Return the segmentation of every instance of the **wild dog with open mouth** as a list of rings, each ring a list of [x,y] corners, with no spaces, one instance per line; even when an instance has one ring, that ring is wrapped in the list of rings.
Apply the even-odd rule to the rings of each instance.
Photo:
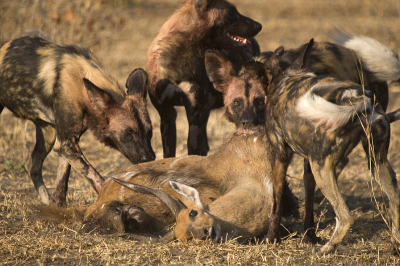
[[[237,129],[231,138],[219,147],[213,154],[206,157],[193,155],[180,158],[168,158],[126,168],[115,175],[117,183],[110,179],[106,181],[97,201],[88,207],[84,216],[84,221],[99,223],[101,228],[111,228],[121,232],[131,232],[148,235],[162,234],[176,221],[174,234],[177,239],[184,240],[194,237],[201,239],[210,237],[214,240],[221,238],[236,238],[243,240],[264,236],[267,231],[268,217],[271,210],[272,190],[271,167],[269,163],[270,146],[264,129],[265,117],[265,106],[264,79],[265,66],[261,63],[245,65],[239,73],[233,70],[233,66],[220,52],[210,51],[205,54],[207,72],[215,87],[224,94],[225,112],[228,119],[236,125]],[[287,186],[284,194],[285,210],[288,215],[298,213],[297,200]],[[58,209],[53,212],[57,218],[65,211]],[[150,194],[158,198],[150,197],[146,194]],[[48,207],[44,212],[49,211]]]
[[[124,154],[132,163],[136,163],[154,160],[155,156],[151,146],[152,128],[145,102],[147,75],[144,70],[138,69],[132,72],[127,81],[128,95],[104,69],[99,62],[89,50],[72,45],[66,46],[60,46],[38,37],[23,37],[3,44],[0,49],[0,114],[5,106],[17,117],[31,120],[36,125],[36,143],[32,153],[30,175],[42,202],[47,205],[54,201],[58,205],[66,205],[67,185],[71,166],[82,176],[87,178],[96,191],[100,192],[104,180],[85,158],[78,144],[80,137],[87,129],[91,130],[100,141]],[[56,188],[52,198],[43,182],[42,175],[42,163],[55,144],[55,152],[61,156],[56,184]]]
[[[185,107],[189,126],[188,141],[187,139],[188,154],[201,155],[206,155],[209,149],[207,137],[206,127],[211,109],[223,106],[221,93],[215,90],[207,77],[204,60],[205,49],[228,50],[239,50],[247,47],[247,51],[228,52],[231,59],[235,59],[234,65],[237,72],[243,63],[259,53],[259,46],[253,38],[262,28],[260,24],[240,14],[234,5],[225,0],[187,0],[162,27],[158,35],[149,48],[147,55],[146,69],[149,75],[149,94],[151,101],[159,113],[161,121],[161,132],[164,158],[175,156],[176,146],[176,126],[175,122],[177,114],[174,106],[180,105]]]
[[[354,36],[342,31],[337,31],[330,36],[338,44],[326,42],[314,42],[309,55],[308,63],[305,67],[311,72],[318,76],[328,76],[357,83],[365,86],[372,93],[384,111],[387,109],[389,98],[387,81],[395,81],[400,80],[399,63],[398,57],[388,48],[373,39],[361,36]],[[280,72],[288,69],[305,48],[309,44],[305,44],[300,47],[295,49],[285,50],[279,55],[279,60],[275,60],[273,52],[263,52],[256,60],[275,68],[279,65]],[[313,202],[306,198],[306,210],[311,212],[305,215],[306,218],[305,225],[306,235],[305,240],[314,243],[320,240],[315,236],[315,228],[313,212]],[[311,170],[311,166],[306,158],[304,161],[304,181],[305,189],[311,192],[309,196],[313,198],[314,189],[316,185]],[[339,164],[336,170],[337,177],[349,160],[346,156]],[[362,144],[369,163],[369,148],[367,139],[363,138]],[[390,115],[396,115],[395,112]]]
[[[284,51],[283,47],[278,48],[271,57],[269,68],[266,74],[269,78],[270,83],[266,91],[267,100],[266,105],[266,128],[268,137],[275,152],[272,163],[273,169],[274,201],[267,238],[271,241],[279,238],[278,228],[280,220],[282,190],[287,169],[294,152],[309,160],[316,184],[324,195],[332,205],[336,215],[336,228],[330,240],[321,248],[320,253],[329,253],[336,249],[353,223],[353,219],[338,189],[336,167],[353,149],[361,139],[367,138],[364,128],[370,125],[373,145],[372,158],[373,162],[371,171],[381,184],[390,201],[390,210],[393,236],[399,241],[400,201],[396,176],[387,159],[388,148],[390,135],[390,123],[400,118],[397,111],[387,115],[368,89],[356,83],[324,76],[316,76],[312,73],[306,71],[313,43],[312,39],[294,62],[291,67],[283,71],[279,67],[279,60]],[[313,203],[313,191],[306,187],[306,199]],[[306,210],[306,216],[313,212]],[[306,217],[305,222],[312,218]],[[313,206],[306,204],[306,208]]]

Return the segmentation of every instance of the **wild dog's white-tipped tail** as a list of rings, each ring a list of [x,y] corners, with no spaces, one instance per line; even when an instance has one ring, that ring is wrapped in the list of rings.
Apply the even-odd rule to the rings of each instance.
[[[296,105],[296,112],[302,117],[313,122],[316,127],[322,127],[328,131],[333,131],[345,125],[358,113],[370,108],[371,103],[370,99],[365,95],[361,95],[355,90],[348,90],[342,97],[342,102],[348,102],[350,105],[340,105],[329,101],[318,95],[318,91],[327,90],[329,85],[332,89],[339,88],[341,84],[316,84],[305,94],[299,99]]]
[[[375,74],[376,78],[382,81],[400,81],[400,61],[398,57],[390,48],[371,38],[363,36],[354,36],[346,32],[338,30],[330,34],[330,38],[336,43],[354,51],[361,59],[365,68]]]

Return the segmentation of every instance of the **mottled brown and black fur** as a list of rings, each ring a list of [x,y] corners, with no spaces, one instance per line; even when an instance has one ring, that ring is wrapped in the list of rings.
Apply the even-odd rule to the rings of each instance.
[[[149,48],[147,55],[146,69],[149,75],[149,91],[150,99],[161,117],[161,132],[164,157],[174,157],[176,148],[176,111],[174,106],[181,105],[185,107],[189,125],[188,148],[188,154],[206,155],[209,149],[206,131],[206,127],[209,115],[211,109],[223,106],[221,93],[215,90],[207,77],[204,62],[204,54],[207,49],[228,50],[238,50],[227,52],[235,61],[234,65],[238,71],[242,64],[259,53],[259,46],[253,38],[261,29],[260,24],[240,14],[234,5],[225,0],[187,0],[171,17],[162,27],[158,35]]]
[[[245,65],[239,73],[233,70],[232,64],[220,53],[216,51],[206,52],[206,61],[207,71],[216,88],[224,94],[226,116],[237,125],[237,130],[230,139],[225,142],[212,154],[205,157],[192,155],[179,158],[168,158],[132,166],[116,173],[115,177],[122,181],[134,183],[162,191],[183,202],[192,211],[175,215],[158,199],[134,192],[110,179],[105,184],[96,202],[89,206],[84,215],[84,222],[99,223],[104,227],[121,232],[130,232],[154,235],[162,234],[176,221],[175,236],[182,241],[189,237],[203,238],[204,236],[215,237],[239,238],[243,240],[264,236],[267,231],[272,195],[271,165],[269,163],[270,146],[264,128],[265,105],[264,80],[261,74],[265,71],[265,66],[261,63]],[[169,181],[179,182],[196,189],[204,208],[192,207],[171,187]],[[284,195],[284,214],[298,215],[298,201],[286,185]],[[54,219],[62,213],[75,213],[70,209],[52,211]],[[210,224],[202,220],[205,213],[215,221]],[[192,231],[196,226],[204,229],[207,234],[196,233]],[[188,229],[189,234],[182,233],[182,229]],[[222,79],[227,83],[221,84]]]
[[[43,204],[49,204],[53,202],[64,206],[71,166],[82,176],[86,177],[98,193],[101,189],[104,180],[100,175],[90,164],[82,153],[78,143],[81,135],[89,128],[99,140],[107,145],[120,151],[133,163],[153,160],[155,156],[150,144],[152,131],[151,124],[146,107],[145,98],[147,75],[144,70],[138,69],[132,72],[128,79],[128,95],[104,69],[89,50],[74,45],[60,46],[38,37],[23,37],[6,43],[0,49],[0,112],[5,108],[9,109],[15,116],[31,120],[36,126],[36,144],[32,153],[30,175]],[[54,145],[55,150],[61,157],[55,191],[52,198],[49,194],[43,182],[42,175],[42,163]]]
[[[376,51],[366,58],[359,57],[360,50],[366,50],[364,37],[354,36],[344,32],[339,31],[331,35],[335,40],[340,40],[342,45],[326,42],[314,42],[306,66],[307,71],[311,72],[318,76],[328,76],[357,83],[367,87],[369,92],[372,93],[383,110],[386,111],[389,99],[388,86],[387,80],[380,77],[379,72],[383,72],[370,62],[371,57],[382,54],[382,51]],[[264,52],[256,59],[283,72],[291,66],[297,57],[298,58],[308,44],[305,44],[297,48],[288,50],[283,50],[279,57],[279,60],[275,60],[273,52]],[[314,180],[308,160],[304,159],[304,179],[305,189],[313,193],[315,186]],[[307,233],[305,240],[315,243],[318,239],[315,235],[315,231],[310,229],[315,227],[312,213],[304,216],[307,218],[305,225],[305,229]],[[336,170],[338,175],[348,162],[348,158],[343,158]],[[360,47],[346,45],[350,48],[345,47],[345,41],[354,40],[361,42]],[[366,153],[367,158],[369,158],[369,150],[367,140],[363,139],[362,144]],[[306,198],[307,209],[312,212],[312,203]],[[396,120],[397,113],[388,114],[391,121]],[[386,50],[379,46],[373,48]],[[374,61],[384,60],[383,59],[375,58]],[[395,60],[396,55],[393,55],[391,60]],[[386,55],[391,53],[384,51]],[[358,50],[348,49],[354,48]]]
[[[367,67],[360,57],[358,57],[356,52],[341,45],[327,42],[316,42],[315,41],[309,56],[309,60],[307,64],[306,69],[318,76],[328,76],[350,81],[367,86],[370,91],[376,95],[378,101],[385,111],[387,108],[389,99],[387,82],[378,79],[373,72],[369,71]],[[279,68],[283,71],[291,67],[295,59],[299,57],[301,53],[307,45],[307,43],[297,48],[288,50],[284,50],[277,63],[279,64]],[[274,62],[271,62],[273,52],[263,52],[257,58],[258,61],[271,65]]]
[[[396,176],[387,159],[388,148],[390,136],[390,125],[393,115],[386,115],[380,103],[374,100],[373,93],[365,87],[351,81],[323,76],[317,76],[305,70],[307,65],[313,41],[310,41],[290,67],[283,71],[279,66],[280,57],[283,53],[283,47],[278,48],[272,56],[266,74],[269,78],[270,83],[266,91],[267,100],[266,105],[266,128],[268,137],[275,152],[272,163],[273,167],[274,193],[274,202],[267,239],[279,239],[279,229],[281,206],[280,202],[287,168],[294,153],[300,154],[310,162],[311,169],[313,174],[311,182],[315,182],[321,191],[331,204],[337,217],[336,229],[328,243],[323,246],[320,252],[325,253],[332,252],[340,243],[353,223],[353,219],[337,187],[337,166],[353,149],[361,140],[367,138],[364,128],[367,124],[371,126],[373,153],[372,172],[380,182],[389,199],[392,224],[392,232],[395,238],[399,239],[400,202]],[[306,210],[312,206],[314,192],[306,185],[306,207],[305,228],[313,223],[312,216],[312,210]]]

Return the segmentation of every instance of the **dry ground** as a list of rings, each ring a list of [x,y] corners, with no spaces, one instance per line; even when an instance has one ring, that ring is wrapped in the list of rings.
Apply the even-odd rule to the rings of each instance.
[[[301,231],[297,236],[293,235],[278,245],[240,245],[233,241],[225,244],[199,243],[142,244],[131,240],[101,235],[96,232],[84,232],[79,225],[58,225],[48,222],[36,221],[30,205],[39,203],[32,183],[24,169],[34,145],[34,128],[32,123],[16,119],[6,109],[0,116],[0,265],[43,264],[55,265],[90,264],[177,264],[181,265],[204,264],[291,264],[396,265],[400,263],[399,257],[391,254],[387,227],[373,202],[372,191],[376,196],[379,206],[384,206],[384,200],[375,182],[372,189],[362,148],[357,147],[351,156],[351,161],[339,178],[340,188],[356,221],[336,254],[321,257],[311,254],[312,247],[302,243]],[[147,48],[163,23],[182,0],[75,0],[71,1],[51,0],[1,0],[0,5],[0,42],[22,36],[24,31],[33,28],[41,29],[60,44],[75,43],[90,47],[110,71],[123,84],[128,74],[136,67],[144,67]],[[400,53],[400,2],[396,0],[339,0],[335,1],[317,0],[261,0],[245,1],[233,0],[240,12],[253,18],[263,24],[263,30],[257,37],[263,51],[274,49],[280,45],[291,48],[306,42],[313,36],[318,42],[328,40],[327,34],[336,27],[358,34],[364,34],[377,39]],[[104,175],[128,165],[128,161],[117,152],[106,148],[86,133],[81,141],[81,145],[89,161]],[[90,204],[97,196],[87,182],[73,173],[70,182],[68,205]],[[319,222],[318,234],[325,242],[333,231],[335,214],[320,194],[316,206],[316,217]],[[234,128],[223,119],[221,110],[212,113],[209,124],[210,145],[213,149],[229,136]],[[302,160],[296,157],[291,167],[288,178],[295,193],[302,201],[304,192],[302,188]],[[400,161],[398,157],[400,142],[400,123],[393,125],[391,147],[389,157],[396,172],[400,174]],[[186,154],[187,123],[181,108],[178,119],[178,155]],[[49,188],[53,186],[58,157],[52,152],[44,163],[44,178]],[[162,153],[160,142],[158,114],[149,105],[154,129],[153,146],[159,159]],[[390,96],[390,110],[400,106],[400,89],[392,86]],[[301,220],[292,223],[290,228],[301,228]]]

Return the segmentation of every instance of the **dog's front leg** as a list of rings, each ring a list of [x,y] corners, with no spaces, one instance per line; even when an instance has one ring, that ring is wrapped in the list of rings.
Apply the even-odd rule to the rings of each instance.
[[[177,113],[174,106],[164,106],[159,110],[160,118],[160,127],[163,149],[163,158],[175,157],[176,153],[176,141],[177,137],[176,128],[176,121]]]
[[[82,176],[86,178],[95,190],[99,194],[103,185],[104,181],[103,177],[98,173],[88,161],[83,154],[78,144],[79,138],[75,137],[74,138],[63,140],[59,140],[57,137],[55,148],[54,150],[61,156],[65,158],[68,163]]]
[[[209,110],[198,110],[200,111],[187,112],[187,116],[189,124],[189,130],[187,143],[188,153],[190,155],[197,155],[206,156],[209,150],[207,135],[206,128],[208,119],[210,112]]]
[[[179,85],[185,95],[183,102],[185,108],[189,126],[187,145],[189,155],[197,155],[206,156],[209,150],[207,135],[207,124],[210,113],[209,105],[207,107],[208,101],[207,90],[195,83],[184,82]]]
[[[149,89],[149,94],[151,102],[158,112],[160,116],[160,130],[163,148],[163,157],[166,158],[171,157],[175,157],[176,153],[176,138],[177,140],[176,123],[177,113],[174,107],[179,101],[181,97],[181,92],[179,88],[168,80],[164,80],[157,81],[157,84],[154,89]]]
[[[68,182],[70,174],[71,166],[65,158],[61,156],[59,160],[59,164],[57,174],[57,178],[55,187],[55,191],[53,193],[53,197],[58,207],[59,206],[66,206],[66,196],[68,188]]]

